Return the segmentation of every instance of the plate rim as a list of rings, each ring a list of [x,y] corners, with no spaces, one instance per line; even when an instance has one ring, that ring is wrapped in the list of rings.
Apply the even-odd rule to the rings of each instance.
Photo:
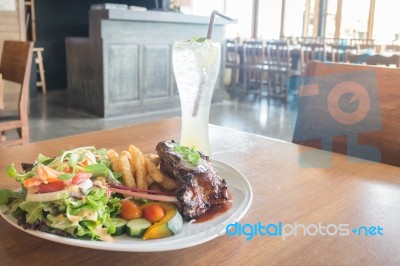
[[[225,230],[214,229],[202,231],[199,236],[197,235],[189,235],[186,237],[173,239],[168,241],[171,237],[162,239],[152,240],[145,242],[137,242],[127,244],[125,241],[119,242],[109,242],[85,240],[59,236],[53,234],[27,229],[25,229],[17,224],[17,220],[10,214],[5,214],[4,211],[8,209],[2,204],[0,207],[0,216],[8,223],[21,231],[39,238],[58,243],[71,246],[82,247],[91,249],[112,251],[129,252],[155,252],[176,250],[191,247],[205,243],[225,234]],[[234,223],[240,221],[248,211],[252,203],[253,197],[253,192],[249,181],[241,172],[231,165],[219,160],[211,159],[212,165],[216,168],[224,168],[235,174],[238,179],[246,186],[241,189],[244,193],[246,200],[244,203],[240,203],[237,210],[228,217],[224,219],[223,223]],[[222,217],[227,214],[223,214],[215,219]],[[149,241],[162,241],[156,243]],[[223,176],[220,176],[225,179],[230,179]],[[114,238],[118,241],[118,236]],[[209,222],[204,222],[202,224],[206,224]]]

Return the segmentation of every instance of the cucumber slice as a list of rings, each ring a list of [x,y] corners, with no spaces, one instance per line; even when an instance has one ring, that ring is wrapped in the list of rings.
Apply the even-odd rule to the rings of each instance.
[[[127,221],[125,219],[119,218],[111,218],[111,221],[115,224],[116,230],[112,235],[113,236],[118,236],[122,235],[126,233]]]
[[[138,238],[142,238],[145,232],[152,224],[151,222],[146,219],[142,218],[137,218],[139,219],[135,219],[128,221],[127,226],[127,235],[133,237]]]

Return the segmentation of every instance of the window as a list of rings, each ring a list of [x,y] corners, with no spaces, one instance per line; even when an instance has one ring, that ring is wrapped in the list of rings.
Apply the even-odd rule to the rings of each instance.
[[[335,37],[336,21],[337,6],[338,2],[337,0],[327,0],[327,6],[326,17],[325,36],[327,38],[333,38]]]
[[[251,38],[252,18],[253,1],[247,0],[225,0],[226,4],[225,9],[225,14],[230,17],[238,19],[238,23],[234,24],[228,24],[226,27],[226,34],[225,34],[227,38],[233,38],[237,37],[244,38]]]
[[[342,15],[340,35],[341,38],[345,38],[352,39],[350,38],[359,39],[366,39],[367,37],[368,20],[370,4],[370,1],[365,1],[343,0],[342,11]]]
[[[264,39],[279,39],[280,35],[281,18],[282,4],[282,0],[279,1],[275,0],[259,0],[258,28],[257,37]]]
[[[376,43],[385,44],[391,44],[394,42],[398,44],[400,40],[400,29],[399,25],[400,19],[399,15],[400,5],[400,1],[396,0],[377,0],[375,4],[375,11],[373,33],[373,38],[376,39]]]
[[[285,9],[284,33],[285,37],[300,37],[302,36],[303,24],[303,20],[306,2],[306,0],[286,0]]]

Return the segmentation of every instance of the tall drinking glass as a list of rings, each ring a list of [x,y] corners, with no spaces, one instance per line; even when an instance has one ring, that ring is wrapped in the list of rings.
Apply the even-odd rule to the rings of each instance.
[[[180,98],[182,122],[180,144],[184,146],[194,147],[208,156],[210,155],[208,125],[211,100],[214,88],[219,72],[221,56],[221,49],[220,44],[207,39],[201,42],[192,40],[188,41],[178,41],[174,43],[173,50],[173,65],[174,73],[177,83]]]

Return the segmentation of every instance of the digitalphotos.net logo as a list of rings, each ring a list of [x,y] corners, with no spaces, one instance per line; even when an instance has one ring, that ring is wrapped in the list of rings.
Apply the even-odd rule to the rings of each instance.
[[[320,222],[316,224],[304,224],[295,222],[294,224],[286,224],[280,221],[277,223],[262,224],[260,221],[255,224],[248,224],[250,223],[243,224],[236,222],[227,226],[225,233],[229,236],[234,236],[245,237],[248,242],[256,236],[267,237],[280,237],[283,241],[289,237],[298,236],[317,236],[317,235],[329,237],[330,236],[339,236],[344,237],[352,235],[359,236],[365,236],[376,237],[383,236],[383,229],[380,225],[374,226],[364,226],[352,227],[348,224],[331,224],[325,225]]]

